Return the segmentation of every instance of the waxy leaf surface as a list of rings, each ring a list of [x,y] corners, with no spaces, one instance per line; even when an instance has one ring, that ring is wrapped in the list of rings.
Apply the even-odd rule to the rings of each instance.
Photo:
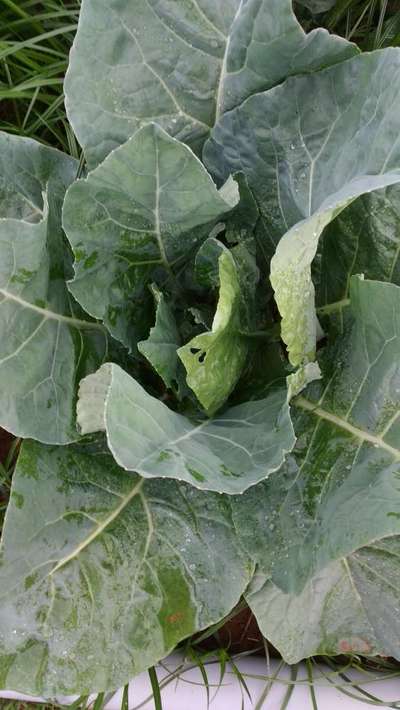
[[[64,444],[79,437],[75,424],[75,406],[79,378],[101,366],[107,352],[107,335],[103,326],[88,322],[68,292],[65,281],[71,273],[71,257],[64,242],[61,227],[61,207],[65,191],[76,175],[77,161],[31,140],[0,133],[0,426],[20,437],[31,437],[47,443]]]
[[[173,311],[166,298],[157,288],[153,286],[153,293],[156,305],[156,319],[147,339],[138,343],[138,350],[149,362],[168,388],[180,395],[186,390],[184,369],[178,358],[177,352],[181,341]]]
[[[393,643],[394,631],[385,644],[385,627],[379,624],[379,617],[394,619],[400,600],[399,588],[390,581],[390,567],[396,577],[396,539],[400,534],[400,290],[398,286],[353,277],[351,284],[351,307],[353,321],[339,340],[328,349],[322,360],[323,380],[309,387],[302,396],[294,399],[292,409],[297,440],[296,446],[277,476],[247,492],[243,497],[233,499],[235,524],[239,535],[259,567],[267,597],[264,602],[261,590],[256,593],[255,609],[259,621],[265,630],[280,604],[294,611],[286,620],[279,639],[278,624],[273,621],[274,635],[269,637],[289,659],[303,656],[302,637],[308,630],[298,633],[303,621],[295,618],[295,609],[314,598],[321,615],[309,624],[313,645],[308,647],[307,654],[319,652],[339,652],[346,625],[348,637],[363,638],[375,649],[385,646],[385,653],[400,656],[400,646]],[[369,596],[368,609],[354,613],[359,606],[356,589],[362,598]],[[352,574],[346,567],[350,565],[357,577],[352,595],[347,594]],[[366,638],[363,629],[369,618],[373,628]],[[372,614],[373,601],[380,598],[380,589],[384,590],[380,604]],[[270,606],[268,600],[275,599],[278,607]],[[380,578],[380,553],[383,570]]]
[[[171,276],[174,264],[185,259],[204,234],[197,228],[215,221],[234,207],[238,200],[238,187],[232,182],[229,190],[219,192],[208,173],[189,148],[169,136],[156,124],[150,124],[137,132],[126,144],[116,150],[84,180],[73,183],[66,196],[63,212],[63,224],[75,254],[75,277],[69,285],[70,291],[88,313],[103,320],[113,335],[131,349],[147,334],[151,317],[150,294],[147,287],[159,272],[162,281]]]
[[[313,280],[315,285],[317,313],[324,326],[336,325],[339,332],[343,330],[344,321],[350,302],[349,294],[351,276],[355,274],[363,274],[365,278],[391,282],[400,285],[400,186],[394,185],[385,189],[364,195],[356,200],[339,215],[325,230],[322,236],[319,249],[313,265]]]
[[[399,592],[400,578],[398,559],[400,552],[400,536],[394,536],[370,544],[327,566],[311,579],[299,595],[286,594],[261,574],[256,575],[246,598],[256,617],[261,630],[280,651],[287,662],[291,664],[313,655],[336,655],[389,656],[400,659],[400,618],[398,613],[400,598]]]
[[[271,392],[262,400],[246,403],[229,409],[213,419],[194,422],[168,408],[164,403],[148,394],[138,382],[116,365],[106,363],[98,372],[82,380],[78,405],[78,422],[83,433],[105,431],[109,448],[117,462],[125,469],[136,472],[145,477],[166,477],[186,481],[199,488],[233,494],[242,492],[280,468],[287,452],[291,450],[295,441],[290,416],[285,385]]]
[[[282,320],[282,336],[287,346],[290,360],[294,366],[304,365],[315,358],[316,326],[314,288],[311,278],[311,263],[316,253],[320,233],[340,212],[358,196],[400,181],[400,50],[391,48],[382,51],[361,55],[312,75],[288,79],[282,86],[251,97],[240,107],[228,113],[221,119],[205,149],[206,164],[215,176],[223,180],[225,175],[242,170],[258,203],[263,219],[265,249],[277,247],[271,265],[271,281]]]
[[[120,469],[110,455],[93,446],[49,447],[30,442],[24,444],[15,473],[0,555],[0,687],[50,697],[65,693],[105,692],[118,688],[169,653],[181,639],[218,621],[237,603],[248,582],[253,568],[233,534],[229,502],[224,496],[196,491],[193,487],[170,481],[145,481]]]
[[[0,548],[0,687],[50,698],[64,694],[108,693],[157,663],[187,638],[220,621],[245,597],[265,635],[291,664],[316,653],[400,656],[400,48],[360,54],[356,46],[319,28],[306,35],[296,18],[291,0],[82,0],[79,24],[65,83],[66,109],[83,152],[81,163],[32,141],[0,135],[0,425],[24,438],[16,464]],[[292,3],[304,23],[333,6],[333,0],[302,0]]]
[[[154,120],[171,134],[199,150],[219,116],[226,110],[236,106],[253,93],[270,88],[292,74],[314,71],[352,56],[358,50],[354,45],[321,29],[305,34],[293,13],[291,0],[225,0],[221,3],[210,0],[132,0],[83,0],[78,28],[65,85],[68,116],[92,166],[96,165],[113,149],[124,142],[145,123]]]

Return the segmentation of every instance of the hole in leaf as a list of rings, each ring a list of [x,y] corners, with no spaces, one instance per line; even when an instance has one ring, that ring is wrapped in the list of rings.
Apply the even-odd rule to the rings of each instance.
[[[190,352],[195,355],[196,354],[200,352],[200,350],[201,349],[192,347],[191,349],[190,347]]]
[[[203,363],[205,359],[206,355],[206,353],[204,350],[199,357],[198,359],[199,363]]]

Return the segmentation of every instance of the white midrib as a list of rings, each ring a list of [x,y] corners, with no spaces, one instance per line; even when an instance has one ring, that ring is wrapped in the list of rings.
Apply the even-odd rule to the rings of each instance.
[[[213,29],[222,39],[226,40],[225,50],[221,65],[221,69],[216,94],[216,104],[214,126],[221,114],[225,79],[227,74],[227,62],[230,44],[231,31],[234,24],[242,9],[243,4],[243,0],[241,0],[238,8],[232,23],[230,32],[228,36],[224,35],[215,25],[214,26],[198,5],[197,2],[194,3],[200,15]],[[126,23],[120,18],[118,18],[122,26],[129,35],[134,41],[141,56],[142,63],[153,75],[159,82],[174,104],[179,115],[184,116],[194,121],[203,126],[210,132],[213,127],[205,123],[198,118],[187,113],[180,105],[176,97],[165,81],[147,61],[145,55],[136,35],[132,31]],[[178,35],[179,39],[186,43],[183,37]],[[151,10],[155,12],[151,5],[146,1]],[[177,33],[170,28],[167,28],[175,34]],[[157,19],[161,19],[156,15]]]
[[[145,473],[147,471],[143,471],[143,465],[157,453],[165,448],[165,447],[172,448],[176,446],[180,443],[185,440],[190,439],[194,436],[205,427],[210,423],[206,420],[196,427],[186,432],[173,441],[165,441],[156,451],[152,451],[135,464],[135,470]],[[136,406],[139,410],[141,408],[136,405]]]
[[[100,524],[91,532],[89,536],[82,541],[72,552],[60,560],[50,572],[48,576],[52,576],[71,561],[78,557],[103,531],[116,519],[129,504],[135,496],[139,494],[144,483],[144,479],[141,479],[128,494],[124,496],[116,509]]]
[[[156,185],[155,206],[154,211],[155,229],[155,233],[162,261],[166,269],[170,270],[170,264],[169,264],[161,234],[160,213],[160,196],[161,192],[160,183],[159,149],[157,136],[155,136],[155,146],[156,168],[155,176],[156,180]]]
[[[175,106],[178,115],[187,117],[192,121],[194,121],[203,126],[209,131],[211,130],[211,126],[185,112],[178,102],[174,94],[165,81],[147,61],[137,37],[121,18],[118,18],[122,26],[134,41],[142,59],[142,63],[156,79],[160,84]],[[139,118],[136,115],[135,118]]]
[[[82,320],[67,316],[62,315],[41,307],[37,306],[10,292],[4,289],[0,289],[0,295],[4,296],[5,299],[13,302],[40,315],[47,320],[54,320],[59,322],[63,322],[71,326],[74,326],[78,328],[92,328],[104,331],[104,327],[100,324]]]
[[[226,45],[222,63],[216,99],[215,124],[216,124],[221,115],[222,109],[222,105],[224,88],[224,84],[227,72],[227,63],[228,55],[230,44],[230,35],[226,41]]]
[[[194,4],[199,14],[203,19],[210,27],[213,31],[214,31],[224,40],[226,39],[226,35],[224,35],[220,29],[215,25],[205,13],[199,5],[197,1],[198,0],[193,0],[193,4]]]
[[[225,79],[227,75],[227,63],[230,45],[232,30],[236,20],[240,13],[242,9],[243,4],[243,0],[241,0],[230,29],[229,34],[226,39],[226,45],[221,67],[221,69],[218,86],[216,98],[216,104],[215,119],[214,123],[216,124],[221,115],[222,109],[223,95],[225,87]]]
[[[371,443],[371,444],[384,450],[391,454],[396,460],[400,460],[400,451],[386,443],[381,437],[365,431],[351,424],[344,419],[325,410],[309,401],[304,396],[299,396],[292,401],[293,405],[309,412],[325,420],[346,431],[357,439]]]

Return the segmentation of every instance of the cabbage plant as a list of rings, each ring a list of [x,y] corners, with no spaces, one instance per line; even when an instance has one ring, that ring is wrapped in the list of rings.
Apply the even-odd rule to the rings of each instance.
[[[244,595],[263,633],[290,664],[314,654],[400,655],[400,49],[389,48],[361,55],[355,45],[320,29],[304,34],[289,0],[84,0],[65,84],[67,114],[87,160],[84,172],[73,158],[23,137],[0,134],[0,426],[24,440],[19,454],[2,541],[0,561],[0,686],[42,696],[112,690],[164,657],[185,638],[223,619]],[[330,2],[303,2],[316,12]]]

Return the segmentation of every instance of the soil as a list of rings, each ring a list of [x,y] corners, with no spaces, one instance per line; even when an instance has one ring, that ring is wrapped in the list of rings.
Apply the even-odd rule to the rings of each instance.
[[[0,428],[0,464],[5,462],[11,446],[14,437],[10,434],[4,430]],[[0,540],[1,538],[1,531],[2,523],[4,515],[3,511],[4,507],[8,500],[9,491],[6,487],[1,485],[1,478],[0,480],[0,506],[1,510],[0,523]]]
[[[13,436],[6,431],[0,428],[0,463],[4,463],[9,451],[11,444],[13,440]]]
[[[199,644],[201,648],[208,650],[214,650],[220,648],[224,648],[232,654],[252,651],[256,653],[264,654],[265,650],[263,638],[255,618],[250,609],[247,607],[230,620],[213,635]]]

